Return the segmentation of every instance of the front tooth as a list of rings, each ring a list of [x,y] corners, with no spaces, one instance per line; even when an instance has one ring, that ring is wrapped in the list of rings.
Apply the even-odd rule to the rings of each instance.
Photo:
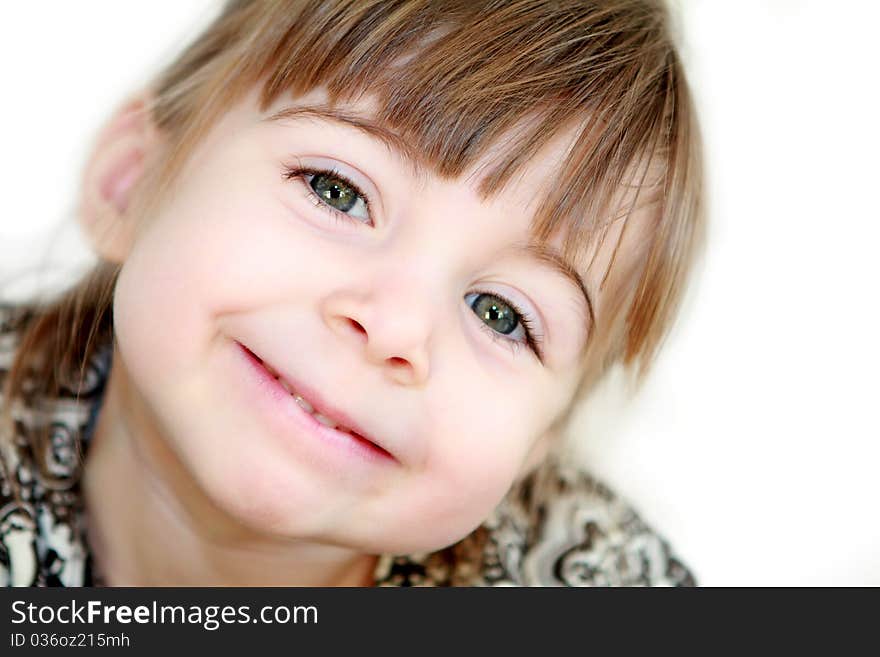
[[[291,386],[283,379],[279,378],[278,380],[282,386],[289,394],[293,394],[293,390]]]
[[[298,395],[294,395],[295,402],[301,406],[307,412],[311,414],[314,413],[314,409],[312,405],[305,399]],[[291,394],[293,394],[290,390]]]
[[[319,413],[314,413],[313,417],[326,426],[333,428],[337,427],[336,422]]]

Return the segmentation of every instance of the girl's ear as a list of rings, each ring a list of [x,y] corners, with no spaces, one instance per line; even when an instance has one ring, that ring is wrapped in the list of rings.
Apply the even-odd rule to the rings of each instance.
[[[102,259],[117,263],[123,262],[133,244],[135,233],[135,219],[129,211],[134,190],[142,178],[145,163],[159,144],[159,136],[149,115],[150,97],[147,92],[141,92],[128,100],[115,112],[100,132],[87,163],[82,181],[78,218],[83,231],[91,246]]]

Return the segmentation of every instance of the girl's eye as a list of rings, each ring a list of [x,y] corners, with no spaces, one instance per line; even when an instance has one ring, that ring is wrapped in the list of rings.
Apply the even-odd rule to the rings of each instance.
[[[299,178],[307,184],[310,190],[309,198],[316,206],[333,213],[337,213],[356,220],[362,224],[370,221],[368,197],[354,183],[335,171],[312,170],[300,168],[290,168],[284,173],[287,179]]]
[[[469,306],[481,320],[481,324],[494,340],[498,339],[498,334],[503,335],[501,339],[510,344],[514,353],[524,344],[530,348],[542,363],[544,362],[541,347],[542,336],[536,333],[532,327],[532,322],[528,315],[519,310],[512,302],[495,293],[478,292],[466,295],[465,299]],[[506,336],[514,334],[519,329],[523,333],[523,339],[514,339]],[[476,302],[467,301],[469,297]]]

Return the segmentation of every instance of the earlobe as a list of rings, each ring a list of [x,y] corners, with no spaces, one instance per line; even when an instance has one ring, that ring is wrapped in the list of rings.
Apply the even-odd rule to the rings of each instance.
[[[147,158],[158,141],[148,110],[148,96],[140,93],[117,110],[100,133],[87,164],[82,182],[81,199],[78,216],[83,231],[91,246],[103,260],[120,263],[124,261],[133,243],[135,232],[135,218],[130,215],[131,202],[138,184],[142,179]]]

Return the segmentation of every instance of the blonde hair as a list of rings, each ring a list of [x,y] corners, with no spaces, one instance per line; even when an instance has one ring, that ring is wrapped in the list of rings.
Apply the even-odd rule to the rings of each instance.
[[[443,0],[355,1],[336,0],[230,0],[213,23],[150,84],[154,102],[147,110],[169,147],[137,189],[139,199],[162,199],[172,192],[175,177],[196,146],[228,108],[258,86],[261,111],[285,93],[296,96],[324,86],[331,106],[369,93],[379,101],[375,120],[403,138],[438,175],[455,179],[499,143],[504,147],[480,182],[485,199],[501,190],[551,137],[574,126],[574,139],[558,172],[558,184],[541,200],[532,228],[534,243],[545,244],[556,235],[563,236],[563,257],[571,263],[587,263],[592,247],[604,240],[613,222],[628,222],[637,201],[650,209],[649,230],[633,267],[619,275],[600,316],[593,318],[583,359],[583,375],[567,414],[611,365],[619,362],[644,377],[671,323],[703,240],[701,145],[691,95],[671,33],[670,18],[662,2],[650,0]],[[52,301],[34,303],[23,324],[20,345],[2,389],[6,402],[23,393],[25,379],[33,377],[29,394],[55,395],[78,371],[80,380],[97,344],[112,339],[112,293],[121,266],[101,261],[83,279]],[[0,431],[14,435],[7,402]],[[37,436],[34,454],[44,455],[48,434]],[[515,141],[503,138],[518,129]],[[602,281],[615,266],[613,257]],[[522,119],[535,118],[522,130]]]

